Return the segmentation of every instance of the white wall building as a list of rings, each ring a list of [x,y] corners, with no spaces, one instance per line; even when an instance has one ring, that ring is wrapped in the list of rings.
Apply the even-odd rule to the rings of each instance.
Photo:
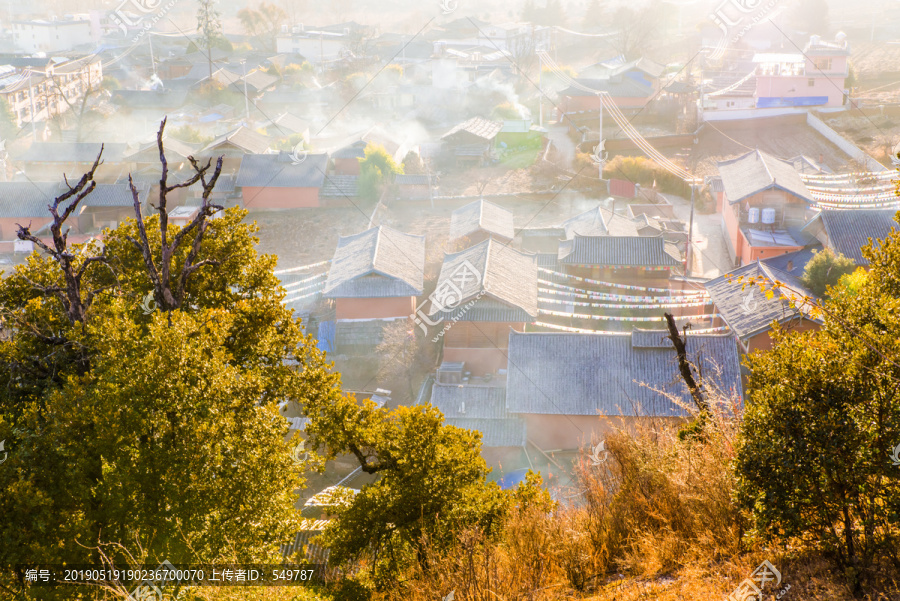
[[[48,53],[65,52],[84,45],[93,43],[92,28],[90,20],[73,18],[62,20],[44,20],[14,21],[12,30],[14,42],[18,48],[25,52],[32,53],[44,52]]]

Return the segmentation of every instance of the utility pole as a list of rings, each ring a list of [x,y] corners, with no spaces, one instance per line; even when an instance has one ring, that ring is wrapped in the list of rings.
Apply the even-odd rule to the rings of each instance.
[[[597,153],[598,157],[599,174],[598,177],[601,181],[603,178],[604,158],[605,148],[604,150],[603,129],[603,97],[601,92],[597,97],[600,101],[599,108],[599,120],[598,143]]]
[[[28,73],[29,95],[31,108],[31,126],[34,143],[37,141],[35,123],[35,109],[34,92],[32,84],[32,73],[30,69]]]
[[[156,74],[155,60],[154,59],[152,44],[152,32],[147,31],[147,37],[149,45],[150,56],[151,62],[151,69],[153,74]]]
[[[241,62],[243,73],[243,79],[245,102],[245,108],[247,124],[249,126],[250,115],[249,104],[249,99],[247,90],[246,69],[246,60],[242,59]]]
[[[692,179],[690,183],[691,193],[691,209],[689,223],[689,229],[687,238],[685,255],[686,259],[685,268],[685,276],[688,277],[690,273],[692,254],[692,234],[695,199],[695,187],[694,182]]]
[[[538,53],[539,63],[539,126],[543,128],[543,93],[542,78],[543,68],[542,53],[540,52]]]

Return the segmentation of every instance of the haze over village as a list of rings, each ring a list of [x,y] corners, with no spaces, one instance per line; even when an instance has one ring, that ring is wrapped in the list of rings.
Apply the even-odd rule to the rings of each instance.
[[[0,489],[17,490],[0,503],[10,522],[35,514],[21,500],[50,498],[31,462],[55,410],[64,422],[115,386],[144,383],[143,370],[91,379],[106,351],[90,351],[67,372],[58,358],[110,335],[108,352],[181,355],[163,370],[182,384],[145,384],[160,406],[133,420],[97,408],[129,433],[97,450],[85,515],[100,515],[117,450],[178,443],[186,427],[215,448],[184,446],[184,460],[225,466],[220,454],[278,456],[279,465],[241,482],[268,480],[294,517],[259,520],[268,555],[247,553],[228,534],[221,544],[237,563],[272,559],[315,566],[329,581],[298,599],[770,599],[896,599],[900,593],[897,564],[900,421],[897,381],[896,249],[900,152],[900,2],[885,0],[521,0],[334,1],[284,0],[48,0],[0,5],[0,262],[4,271],[2,399]],[[34,547],[18,534],[0,537],[1,598],[74,599],[27,581],[23,565],[73,562],[82,555],[35,551],[53,536]],[[764,453],[847,458],[809,477],[781,472],[781,486],[819,491],[783,503],[790,520],[817,510],[813,499],[835,499],[814,527],[776,521],[766,504],[777,496],[750,474],[807,462]],[[488,523],[542,523],[551,516],[577,535],[546,535],[542,568],[529,574],[445,563],[468,549],[486,565],[533,565],[515,554],[538,544],[509,526],[492,556]],[[142,564],[215,563],[225,557],[192,549],[204,537],[161,543],[176,521],[151,518],[154,535],[135,534]],[[826,376],[825,360],[789,355],[788,349],[850,349],[835,332],[838,322],[859,345],[859,367],[787,402],[783,414],[767,404]],[[463,502],[442,486],[511,498],[505,518],[469,518]],[[232,364],[248,401],[201,411]],[[791,428],[832,412],[858,421],[850,442],[817,443],[850,426],[837,417],[808,438]],[[207,347],[166,337],[196,310],[199,341],[219,327],[234,329]],[[77,544],[99,552],[129,529],[98,519]],[[877,374],[878,394],[858,383],[831,405],[790,405],[828,395],[864,372]],[[143,450],[125,462],[139,490],[141,498],[155,496]],[[430,481],[431,457],[450,465],[458,452],[476,470]],[[155,598],[107,585],[102,598],[161,599],[175,590],[164,579]],[[166,395],[177,389],[188,398],[177,429]],[[849,473],[862,474],[853,493],[823,493]],[[622,500],[638,491],[678,491],[643,505]],[[220,444],[214,417],[227,414],[236,440]],[[452,530],[468,518],[480,525],[478,544]],[[240,429],[246,407],[275,430]],[[209,383],[178,361],[210,359]],[[70,434],[88,441],[106,426],[69,426]],[[271,350],[289,346],[292,314],[303,353]],[[566,560],[559,555],[564,536],[585,546]],[[82,472],[59,458],[60,478],[77,482]],[[784,435],[753,439],[770,428],[765,415],[786,427]],[[657,516],[677,506],[694,517],[680,521]],[[415,430],[415,416],[435,416],[434,430]],[[793,535],[821,555],[794,554]],[[423,471],[395,474],[401,456]],[[423,437],[422,457],[400,450]],[[720,534],[698,534],[724,515]],[[261,355],[242,355],[245,334]],[[200,586],[195,599],[225,599]],[[300,475],[286,484],[274,474],[291,470]],[[674,537],[663,559],[662,531]],[[176,511],[170,498],[152,511]],[[269,334],[249,334],[271,319]],[[841,502],[861,512],[855,524]]]

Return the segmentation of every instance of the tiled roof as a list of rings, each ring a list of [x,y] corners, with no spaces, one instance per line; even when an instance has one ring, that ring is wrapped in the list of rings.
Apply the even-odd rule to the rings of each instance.
[[[400,174],[395,176],[395,183],[398,185],[429,185],[429,180],[433,181],[435,176],[430,176],[426,174]]]
[[[254,70],[246,75],[243,79],[247,82],[248,87],[257,91],[261,91],[269,88],[275,85],[278,81],[277,77],[260,70]]]
[[[560,242],[559,251],[559,262],[564,264],[591,265],[602,265],[628,267],[635,266],[675,266],[680,264],[680,260],[663,238],[651,237],[585,236],[576,235],[572,240]]]
[[[346,159],[353,158],[361,159],[365,158],[365,149],[368,143],[360,140],[342,148],[341,148],[331,154],[332,158]]]
[[[58,196],[66,191],[64,184],[57,182],[0,182],[0,217],[11,218],[29,218],[50,217],[48,205]],[[83,207],[133,207],[133,198],[128,184],[98,184],[95,188],[82,202]],[[146,186],[136,185],[141,203],[146,200],[149,190]]]
[[[511,240],[515,236],[513,214],[509,211],[485,200],[478,200],[457,209],[452,212],[449,237],[451,241],[470,235],[480,230]]]
[[[169,136],[164,136],[163,145],[167,159],[170,163],[175,161],[175,159],[183,160],[192,155],[196,152],[196,146]],[[157,141],[155,139],[125,153],[125,157],[130,161],[134,161],[138,159],[151,160],[157,163],[159,162],[159,155]],[[146,157],[141,157],[142,154],[146,154]]]
[[[687,412],[668,398],[640,383],[679,397],[684,404],[692,406],[690,395],[679,374],[675,352],[672,347],[642,347],[633,345],[631,336],[611,336],[591,334],[522,333],[512,332],[510,336],[507,399],[507,409],[512,413],[639,416],[686,416]],[[687,334],[687,348],[690,358],[699,363],[703,373],[722,391],[741,393],[740,368],[737,347],[732,336],[708,336]]]
[[[101,147],[101,143],[47,142],[34,142],[23,154],[16,158],[17,161],[39,163],[92,163],[96,159]],[[128,149],[128,145],[124,143],[105,143],[103,147],[102,160],[106,163],[112,163],[123,162],[125,153]]]
[[[354,175],[338,175],[332,174],[326,176],[320,192],[320,196],[325,197],[354,197],[358,195],[358,176]]]
[[[754,150],[740,157],[717,163],[726,196],[730,204],[737,203],[759,192],[773,188],[783,190],[810,203],[814,201],[794,166],[790,162],[779,159],[761,151]]]
[[[462,428],[478,431],[482,433],[482,446],[489,447],[524,446],[526,435],[524,420],[509,415],[506,409],[506,389],[502,387],[459,385],[444,385],[436,383],[433,388],[431,403],[443,413],[447,424]]]
[[[340,237],[323,292],[324,296],[332,298],[364,298],[418,296],[423,290],[425,259],[425,237],[402,233],[386,226],[379,226],[351,236]]]
[[[874,240],[876,248],[881,240],[888,236],[892,229],[900,230],[900,226],[895,219],[897,211],[893,209],[869,210],[856,209],[852,210],[823,210],[820,215],[828,237],[829,244],[833,250],[853,259],[858,265],[865,266],[869,264],[863,255],[860,248],[868,244],[870,238]]]
[[[483,292],[483,297],[461,319],[471,320],[469,313],[489,298],[508,308],[520,310],[532,318],[537,317],[537,266],[534,255],[522,253],[490,239],[462,251],[446,255],[440,272],[435,295],[442,291],[453,291],[450,295],[443,297],[442,306],[433,301],[428,314],[433,315],[445,309],[457,309]]]
[[[321,154],[308,154],[304,160],[296,164],[288,153],[283,152],[278,154],[245,154],[242,158],[237,178],[236,185],[240,187],[272,187],[295,188],[321,188],[325,178],[325,171],[327,163],[327,155]]]
[[[441,137],[443,139],[447,138],[461,131],[463,131],[488,141],[493,139],[499,133],[503,126],[502,122],[492,120],[479,117],[475,117],[457,125]]]
[[[639,236],[635,223],[598,206],[595,208],[575,216],[565,221],[561,224],[565,231],[565,239],[572,239],[575,235],[590,236],[608,235],[613,236]]]
[[[280,131],[283,135],[287,136],[298,133],[302,133],[308,130],[310,126],[309,122],[302,119],[288,112],[284,112],[267,123],[265,127],[274,127]]]
[[[653,93],[653,88],[642,84],[628,77],[622,76],[597,79],[575,78],[576,82],[592,90],[606,92],[614,98],[649,98]],[[559,92],[560,96],[576,97],[581,96],[596,96],[596,92],[590,92],[571,86]]]
[[[773,321],[781,323],[793,319],[797,319],[801,314],[800,300],[804,296],[815,297],[794,276],[759,262],[755,262],[707,282],[705,286],[718,312],[736,335],[742,340],[770,329]],[[748,283],[751,278],[764,283],[768,291],[776,280],[787,286],[775,290],[771,299],[754,284]],[[791,298],[797,299],[797,308],[789,307]]]
[[[239,126],[239,127],[215,139],[203,149],[203,152],[207,152],[216,148],[226,143],[233,145],[247,153],[252,154],[263,154],[269,147],[269,138],[245,126]]]

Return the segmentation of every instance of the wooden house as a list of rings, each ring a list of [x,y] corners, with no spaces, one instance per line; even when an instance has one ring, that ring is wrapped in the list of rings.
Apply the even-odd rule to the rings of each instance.
[[[242,156],[235,184],[240,189],[244,208],[251,209],[286,209],[316,207],[320,205],[319,194],[324,182],[328,157],[324,154],[311,154],[299,157],[283,151],[277,154],[246,154]]]

